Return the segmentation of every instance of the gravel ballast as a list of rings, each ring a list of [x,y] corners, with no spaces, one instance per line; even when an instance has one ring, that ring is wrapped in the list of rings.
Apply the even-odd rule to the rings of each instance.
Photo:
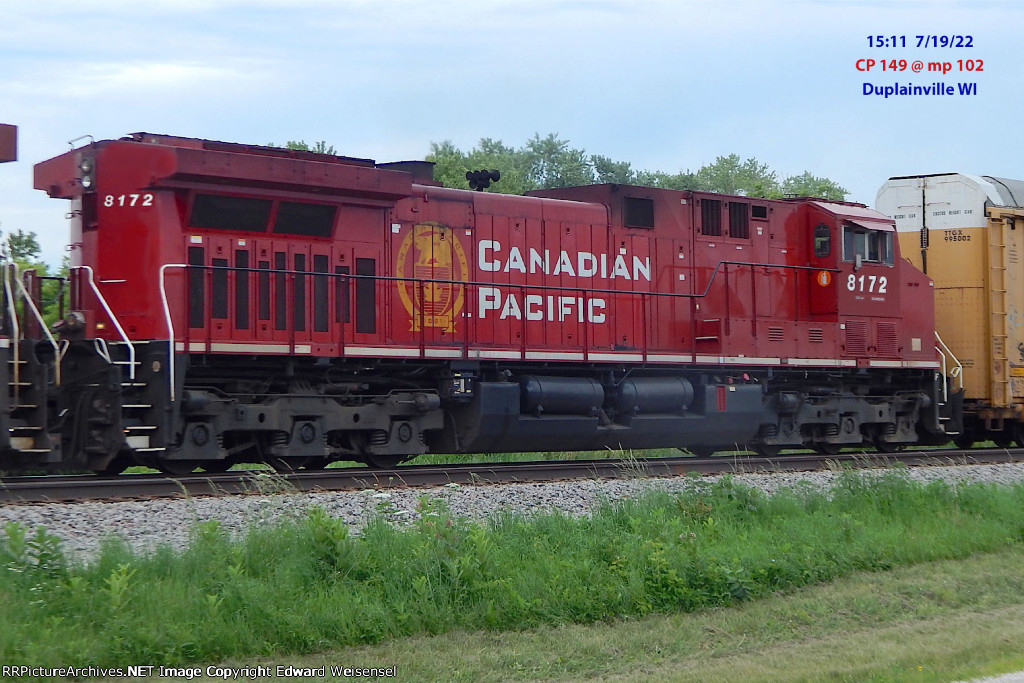
[[[579,480],[563,482],[494,485],[426,487],[422,488],[308,493],[291,493],[135,501],[31,504],[10,504],[0,507],[0,523],[18,522],[32,528],[42,526],[61,539],[68,554],[81,560],[91,560],[104,537],[118,536],[138,551],[149,552],[164,544],[180,550],[187,544],[195,524],[217,519],[223,529],[234,535],[243,534],[249,526],[265,524],[281,517],[301,515],[312,506],[318,506],[358,530],[372,514],[383,514],[397,523],[414,518],[420,499],[443,499],[453,514],[478,519],[497,512],[529,513],[558,510],[571,515],[586,515],[596,503],[630,497],[649,489],[680,491],[699,482],[713,482],[718,476],[707,476],[697,479],[682,477],[608,480]],[[977,482],[1004,484],[1024,483],[1024,463],[992,465],[971,465],[911,468],[907,471],[913,479],[924,482],[942,479],[950,483]],[[799,484],[828,488],[837,474],[833,472],[731,475],[738,482],[770,493]]]

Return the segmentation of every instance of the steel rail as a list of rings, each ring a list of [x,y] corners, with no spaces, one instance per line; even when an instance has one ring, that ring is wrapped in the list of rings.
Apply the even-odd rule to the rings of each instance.
[[[765,458],[744,454],[697,458],[692,456],[582,460],[480,463],[452,465],[410,465],[387,469],[371,469],[360,467],[278,473],[256,470],[212,474],[200,473],[178,477],[155,474],[122,475],[111,477],[88,475],[20,477],[0,480],[0,504],[202,496],[209,495],[254,494],[399,488],[457,483],[461,485],[540,482],[579,479],[613,479],[735,473],[774,473],[846,468],[876,468],[896,465],[925,466],[997,464],[1024,462],[1024,449],[994,449],[946,449],[905,451],[897,453],[846,452],[835,455],[801,453]]]

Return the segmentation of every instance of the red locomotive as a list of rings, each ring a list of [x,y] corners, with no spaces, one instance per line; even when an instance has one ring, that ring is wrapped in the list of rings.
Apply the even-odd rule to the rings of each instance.
[[[922,442],[943,442],[959,417],[935,348],[932,281],[900,257],[892,220],[859,205],[808,199],[771,200],[619,185],[562,188],[515,196],[441,188],[427,162],[377,164],[368,160],[141,133],[89,144],[36,166],[36,187],[71,202],[72,270],[70,313],[59,326],[59,338],[11,343],[40,400],[11,405],[12,440],[3,451],[7,466],[46,463],[114,471],[137,461],[175,473],[259,460],[281,467],[320,466],[334,460],[357,460],[384,467],[423,452],[483,452],[679,447],[698,453],[746,447],[765,455],[793,446],[827,451],[867,443],[886,449]]]

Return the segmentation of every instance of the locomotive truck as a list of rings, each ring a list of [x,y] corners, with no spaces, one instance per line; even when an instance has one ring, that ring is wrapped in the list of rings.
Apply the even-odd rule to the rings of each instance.
[[[33,275],[5,272],[4,345],[9,388],[0,434],[0,464],[6,469],[76,467],[112,473],[137,462],[171,473],[223,470],[237,462],[265,462],[279,468],[320,467],[339,459],[390,467],[417,454],[676,447],[700,454],[742,447],[767,456],[786,448],[811,448],[827,453],[855,445],[890,450],[918,443],[943,443],[961,434],[963,392],[936,337],[933,278],[904,258],[893,220],[860,204],[805,198],[777,200],[611,184],[541,190],[517,196],[440,187],[428,162],[377,163],[371,160],[138,132],[118,140],[91,142],[35,166],[35,187],[70,203],[70,296],[68,313],[52,332],[39,320]]]

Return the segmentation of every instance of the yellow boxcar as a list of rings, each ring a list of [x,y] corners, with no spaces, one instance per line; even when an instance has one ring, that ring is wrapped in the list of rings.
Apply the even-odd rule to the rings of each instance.
[[[961,381],[964,391],[965,432],[956,440],[961,444],[990,439],[1003,446],[1015,440],[1024,445],[1024,254],[1024,181],[955,173],[893,177],[879,189],[875,208],[895,219],[902,254],[935,281],[937,339],[955,388]]]

